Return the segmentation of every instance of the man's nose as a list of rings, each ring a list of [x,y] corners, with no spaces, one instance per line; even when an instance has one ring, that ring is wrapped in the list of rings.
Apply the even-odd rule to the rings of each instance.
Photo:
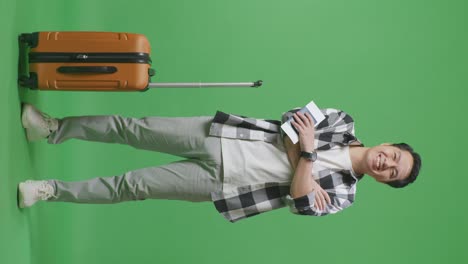
[[[389,168],[396,167],[397,165],[397,163],[392,159],[386,159],[385,164],[385,168]]]

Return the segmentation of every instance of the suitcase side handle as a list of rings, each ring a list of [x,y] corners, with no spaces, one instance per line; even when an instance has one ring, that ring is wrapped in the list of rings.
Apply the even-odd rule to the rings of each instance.
[[[88,74],[86,73],[95,74],[111,74],[117,72],[117,68],[113,66],[62,66],[57,69],[58,73],[71,74]]]

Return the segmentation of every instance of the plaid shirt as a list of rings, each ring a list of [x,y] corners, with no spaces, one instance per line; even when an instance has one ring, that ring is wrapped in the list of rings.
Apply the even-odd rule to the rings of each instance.
[[[315,196],[315,190],[304,196],[293,199],[289,194],[290,190],[290,184],[270,182],[239,187],[229,192],[221,191],[212,193],[212,199],[217,210],[228,220],[233,222],[268,211],[289,206],[291,213],[302,215],[321,216],[338,212],[351,205],[355,197],[357,178],[348,170],[325,169],[312,176],[330,196],[331,202],[324,210],[314,208]],[[281,121],[257,119],[223,113],[218,111],[212,122],[209,135],[220,137],[248,140],[260,140],[273,143],[282,142],[283,136],[280,126]],[[326,118],[315,129],[315,142],[316,150],[327,150],[355,144],[361,144],[354,135],[354,121],[349,115],[342,111],[334,109],[321,109]],[[281,122],[284,122],[301,108],[297,108],[283,114]]]

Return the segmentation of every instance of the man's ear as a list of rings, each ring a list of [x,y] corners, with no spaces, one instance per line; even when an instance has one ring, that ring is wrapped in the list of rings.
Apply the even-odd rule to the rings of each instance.
[[[392,145],[391,143],[382,143],[381,145],[387,146]]]

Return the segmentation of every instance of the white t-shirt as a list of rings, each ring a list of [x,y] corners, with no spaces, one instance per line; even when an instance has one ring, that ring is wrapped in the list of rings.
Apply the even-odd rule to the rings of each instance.
[[[262,141],[255,141],[226,138],[221,138],[222,154],[224,178],[223,183],[223,188],[226,192],[233,188],[244,186],[264,183],[268,182],[289,183],[293,180],[293,171],[288,160],[283,144],[274,144]],[[317,158],[313,166],[312,175],[317,175],[317,172],[325,168],[330,169],[340,169],[352,171],[355,177],[356,175],[352,169],[352,165],[349,153],[349,146],[322,151],[317,151]]]

